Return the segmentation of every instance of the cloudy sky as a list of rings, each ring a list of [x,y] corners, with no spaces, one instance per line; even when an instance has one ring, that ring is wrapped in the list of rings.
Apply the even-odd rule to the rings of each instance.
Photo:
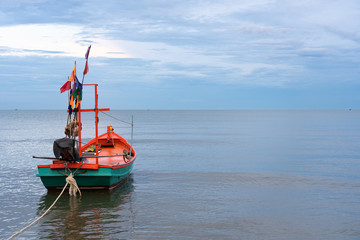
[[[76,61],[79,80],[85,65],[84,55],[88,46],[92,45],[89,60],[90,71],[85,78],[85,83],[99,83],[100,106],[115,109],[337,109],[360,108],[360,0],[305,0],[301,1],[285,0],[180,0],[142,0],[130,1],[113,0],[61,1],[39,0],[0,0],[0,109],[63,109],[67,107],[67,93],[60,94],[59,88],[65,83]],[[84,101],[92,94],[92,89],[85,88]]]

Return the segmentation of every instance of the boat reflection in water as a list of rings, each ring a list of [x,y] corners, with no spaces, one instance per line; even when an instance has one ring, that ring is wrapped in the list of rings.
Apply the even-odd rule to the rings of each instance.
[[[132,207],[133,191],[133,177],[131,173],[122,185],[111,191],[107,190],[99,191],[82,191],[82,197],[69,196],[68,194],[64,194],[58,201],[51,212],[41,221],[38,227],[38,239],[67,239],[104,238],[119,237],[123,232],[125,235],[132,232],[133,228],[133,211]],[[50,191],[41,197],[39,204],[37,215],[40,215],[50,207],[59,194],[59,191]]]

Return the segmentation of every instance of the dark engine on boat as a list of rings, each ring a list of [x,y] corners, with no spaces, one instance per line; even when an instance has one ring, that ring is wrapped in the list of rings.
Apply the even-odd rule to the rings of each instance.
[[[80,158],[78,151],[76,148],[75,140],[66,137],[59,139],[58,139],[54,141],[53,147],[53,151],[56,158],[62,160],[70,162],[77,162],[81,159]]]

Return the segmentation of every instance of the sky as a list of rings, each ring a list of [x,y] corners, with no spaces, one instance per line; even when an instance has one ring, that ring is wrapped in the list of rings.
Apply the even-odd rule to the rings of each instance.
[[[305,0],[301,1],[285,0],[170,0],[138,0],[134,1],[122,0],[53,1],[47,0],[0,0],[0,109],[67,109],[67,93],[60,94],[60,88],[68,79],[76,61],[78,78],[82,79],[82,74],[85,64],[85,52],[90,44],[89,70],[83,82],[99,84],[99,106],[114,109],[341,109],[360,109],[360,0]],[[83,103],[92,105],[93,88],[85,87]]]

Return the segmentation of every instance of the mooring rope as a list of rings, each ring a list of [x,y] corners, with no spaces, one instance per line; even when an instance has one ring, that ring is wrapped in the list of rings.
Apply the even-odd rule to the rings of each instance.
[[[30,224],[14,234],[9,238],[8,239],[8,240],[11,239],[24,231],[30,227],[37,222],[47,214],[56,203],[63,193],[69,183],[67,182],[66,184],[59,195],[50,207],[38,218]]]
[[[78,191],[80,196],[81,196],[81,192],[78,186],[77,185],[76,181],[73,177],[73,173],[71,173],[66,179],[67,184],[70,184],[69,193],[70,196],[76,196],[76,195]]]
[[[78,191],[80,196],[81,196],[81,192],[77,185],[76,181],[73,176],[75,175],[78,170],[82,167],[84,163],[82,163],[73,173],[71,170],[68,166],[66,162],[65,164],[64,164],[66,168],[70,173],[70,175],[67,175],[66,181],[69,185],[70,183],[69,194],[71,196],[76,196],[76,194]]]
[[[68,185],[70,184],[69,192],[70,196],[76,196],[76,195],[78,191],[81,197],[81,192],[78,186],[77,185],[76,181],[73,176],[73,174],[70,169],[71,174],[66,177],[66,183],[64,187],[59,195],[50,207],[38,218],[30,224],[14,234],[9,238],[7,239],[9,240],[28,229],[30,227],[37,222],[47,214],[56,203],[62,195]],[[75,173],[82,165],[74,172],[75,175]]]

